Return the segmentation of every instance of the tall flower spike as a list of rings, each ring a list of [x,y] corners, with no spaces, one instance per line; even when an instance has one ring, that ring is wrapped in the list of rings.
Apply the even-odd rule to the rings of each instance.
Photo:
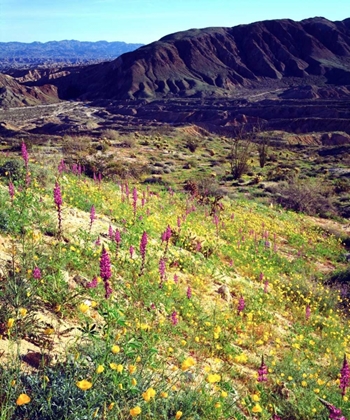
[[[136,218],[137,206],[137,202],[138,196],[136,187],[134,187],[133,190],[133,204],[132,202],[134,217],[134,221]]]
[[[347,361],[346,354],[344,355],[343,364],[340,373],[340,384],[339,386],[342,391],[342,396],[344,396],[346,392],[346,388],[348,388],[350,384],[350,369]]]
[[[165,280],[166,276],[166,268],[165,259],[163,258],[161,258],[159,262],[159,275],[160,273],[161,282],[163,282]]]
[[[178,318],[177,312],[175,311],[173,311],[171,315],[171,321],[173,325],[177,325],[179,321]]]
[[[89,230],[91,234],[92,225],[94,221],[96,218],[96,214],[94,205],[92,205],[90,212],[90,225]]]
[[[100,260],[100,277],[104,280],[102,281],[107,281],[112,275],[110,259],[109,255],[104,246],[103,246],[101,255]]]
[[[60,186],[56,180],[55,186],[53,191],[54,201],[55,204],[57,209],[58,221],[58,237],[60,238],[62,235],[62,220],[61,207],[63,202],[61,193]]]
[[[21,147],[21,149],[22,158],[23,158],[26,167],[27,169],[29,158],[29,156],[27,150],[26,145],[23,141]]]
[[[144,230],[142,237],[141,236],[140,247],[140,253],[143,259],[145,258],[147,244],[148,242],[148,237],[146,232]]]
[[[264,362],[264,356],[262,356],[261,360],[261,364],[258,370],[258,377],[257,381],[259,382],[263,382],[267,381],[267,379],[268,369]]]
[[[144,231],[141,238],[140,245],[140,252],[142,260],[141,265],[140,271],[140,275],[142,275],[144,271],[145,267],[146,255],[146,249],[148,241],[148,237],[146,232]]]
[[[307,305],[305,311],[305,316],[306,320],[309,320],[311,313],[311,309],[309,305]]]
[[[239,300],[237,310],[238,310],[238,314],[240,314],[245,308],[245,301],[242,295]]]
[[[331,404],[325,400],[321,398],[319,398],[320,402],[329,410],[329,419],[332,420],[346,420],[346,418],[342,415],[342,411]]]

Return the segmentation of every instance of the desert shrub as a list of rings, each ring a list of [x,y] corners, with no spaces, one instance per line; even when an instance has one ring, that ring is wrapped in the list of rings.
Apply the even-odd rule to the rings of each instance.
[[[186,148],[191,151],[190,152],[194,153],[199,146],[200,145],[200,141],[198,138],[190,137],[186,139],[185,140],[185,148]]]
[[[102,136],[104,138],[110,140],[118,140],[119,138],[119,133],[115,130],[111,129],[107,129],[103,131]]]
[[[4,164],[0,166],[0,175],[3,176],[7,176],[13,180],[17,180],[17,179],[21,178],[23,170],[23,165],[21,165],[19,161],[12,160],[8,160]]]
[[[350,191],[350,181],[349,179],[341,178],[342,179],[337,179],[334,183],[334,187],[335,193],[349,193]]]
[[[291,178],[288,182],[283,181],[278,184],[275,190],[275,199],[277,203],[288,209],[312,215],[318,215],[325,216],[334,213],[334,209],[331,189],[318,180],[301,180],[297,178]]]
[[[91,138],[86,136],[79,136],[75,137],[69,136],[64,136],[62,143],[62,153],[65,157],[68,156],[74,156],[79,158],[84,156],[88,154],[91,147]]]

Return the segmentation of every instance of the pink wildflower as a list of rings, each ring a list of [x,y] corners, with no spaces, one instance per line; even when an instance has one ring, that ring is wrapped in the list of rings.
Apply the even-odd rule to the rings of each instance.
[[[107,281],[112,275],[110,258],[109,255],[104,246],[103,246],[101,255],[100,260],[100,277],[104,280],[102,281]]]
[[[258,370],[258,377],[257,381],[259,382],[263,382],[267,381],[268,368],[267,367],[264,362],[264,357],[262,356],[261,360],[261,364]]]
[[[177,325],[179,321],[178,318],[177,312],[175,311],[173,311],[171,315],[171,321],[173,325]]]
[[[86,284],[86,288],[96,288],[98,284],[97,278],[95,275],[92,280],[93,281],[91,281]]]
[[[242,312],[245,308],[245,301],[243,297],[244,296],[241,296],[238,303],[238,308],[237,306],[238,313]]]
[[[346,388],[350,386],[350,369],[347,360],[346,355],[344,355],[343,364],[340,373],[340,386],[339,386],[342,391],[342,396],[344,396],[346,392]]]
[[[41,271],[39,267],[35,267],[32,274],[33,274],[33,278],[37,280],[41,279]]]

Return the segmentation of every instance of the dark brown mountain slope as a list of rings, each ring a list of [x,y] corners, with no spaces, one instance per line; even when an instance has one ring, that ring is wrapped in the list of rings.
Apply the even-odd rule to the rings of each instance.
[[[267,85],[278,87],[289,85],[308,84],[320,85],[325,83],[339,85],[350,85],[350,19],[336,22],[332,22],[324,18],[317,17],[297,22],[290,20],[273,20],[238,26],[231,28],[215,28],[195,29],[166,36],[158,41],[121,56],[114,61],[80,69],[78,74],[73,70],[69,77],[56,79],[54,83],[58,85],[62,96],[81,96],[88,99],[99,98],[127,99],[184,96],[235,96],[239,88],[252,88]]]

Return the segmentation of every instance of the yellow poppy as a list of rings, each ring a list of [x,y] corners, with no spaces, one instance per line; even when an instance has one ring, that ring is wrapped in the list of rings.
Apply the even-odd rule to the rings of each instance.
[[[83,380],[76,382],[76,386],[82,390],[85,391],[91,388],[92,387],[92,383],[87,380],[83,379],[85,380]]]
[[[31,400],[31,398],[26,394],[20,394],[17,399],[16,402],[17,405],[23,405],[28,404]]]

